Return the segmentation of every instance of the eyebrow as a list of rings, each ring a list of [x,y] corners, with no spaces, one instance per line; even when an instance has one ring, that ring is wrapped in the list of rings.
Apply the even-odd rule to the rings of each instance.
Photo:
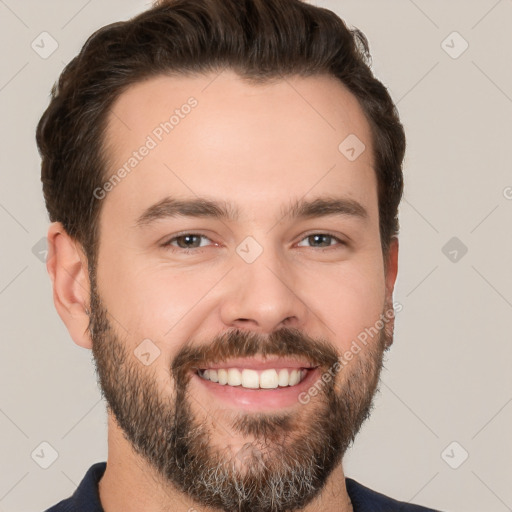
[[[240,217],[240,210],[234,204],[223,201],[218,201],[199,197],[192,199],[178,199],[167,197],[148,207],[137,219],[135,225],[137,227],[143,227],[162,219],[180,217],[209,218],[236,222]],[[286,207],[281,208],[281,216],[296,219],[330,216],[352,217],[364,220],[368,219],[369,215],[365,207],[355,199],[340,197],[320,197],[310,201],[301,199],[293,201]]]

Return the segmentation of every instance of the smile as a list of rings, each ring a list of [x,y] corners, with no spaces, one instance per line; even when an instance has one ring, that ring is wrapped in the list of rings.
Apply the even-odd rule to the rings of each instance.
[[[206,393],[206,401],[211,405],[215,404],[218,400],[222,402],[222,407],[238,410],[246,410],[251,412],[280,410],[286,407],[294,407],[299,403],[298,396],[311,387],[320,376],[320,368],[311,361],[300,358],[272,356],[264,358],[254,356],[214,362],[203,366],[199,365],[192,370],[197,393],[201,394]]]
[[[234,368],[205,369],[198,371],[198,375],[203,379],[222,385],[235,386],[239,386],[250,389],[275,389],[279,387],[284,387],[295,386],[304,380],[308,372],[307,368],[274,368],[259,370],[244,368]]]

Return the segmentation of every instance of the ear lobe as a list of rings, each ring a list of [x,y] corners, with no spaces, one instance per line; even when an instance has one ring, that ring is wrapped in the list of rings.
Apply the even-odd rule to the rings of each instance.
[[[48,254],[46,266],[53,285],[53,298],[56,309],[75,343],[84,348],[92,348],[92,341],[88,331],[89,319],[88,312],[90,297],[90,286],[88,272],[87,261],[80,244],[69,236],[60,222],[55,222],[50,225],[48,232]]]

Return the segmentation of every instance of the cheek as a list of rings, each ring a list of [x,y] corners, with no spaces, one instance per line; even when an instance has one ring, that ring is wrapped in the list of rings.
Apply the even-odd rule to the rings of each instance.
[[[310,284],[303,288],[307,304],[329,329],[326,333],[337,344],[339,349],[346,349],[357,336],[367,328],[374,325],[379,319],[383,311],[385,298],[385,283],[382,269],[347,265],[334,270],[331,268],[323,273],[318,271],[307,280]]]
[[[120,258],[108,271],[106,265],[98,272],[98,281],[101,295],[110,313],[129,333],[130,338],[148,338],[163,341],[171,339],[179,332],[186,336],[183,330],[190,322],[190,317],[218,279],[214,272],[200,272],[190,269],[170,269],[158,264],[147,265],[143,264],[137,265],[137,258],[132,258],[131,263]]]

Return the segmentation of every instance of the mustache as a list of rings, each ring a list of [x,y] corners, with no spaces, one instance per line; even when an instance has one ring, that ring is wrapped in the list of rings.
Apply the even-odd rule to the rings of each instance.
[[[260,356],[264,358],[271,356],[300,358],[309,361],[315,366],[329,368],[337,362],[339,355],[334,346],[326,338],[315,339],[295,328],[282,328],[266,336],[260,333],[236,329],[230,330],[218,335],[209,343],[199,345],[189,344],[183,347],[174,358],[171,369],[176,378],[184,377],[186,373],[193,369],[204,367],[210,364],[224,362],[233,358]]]

